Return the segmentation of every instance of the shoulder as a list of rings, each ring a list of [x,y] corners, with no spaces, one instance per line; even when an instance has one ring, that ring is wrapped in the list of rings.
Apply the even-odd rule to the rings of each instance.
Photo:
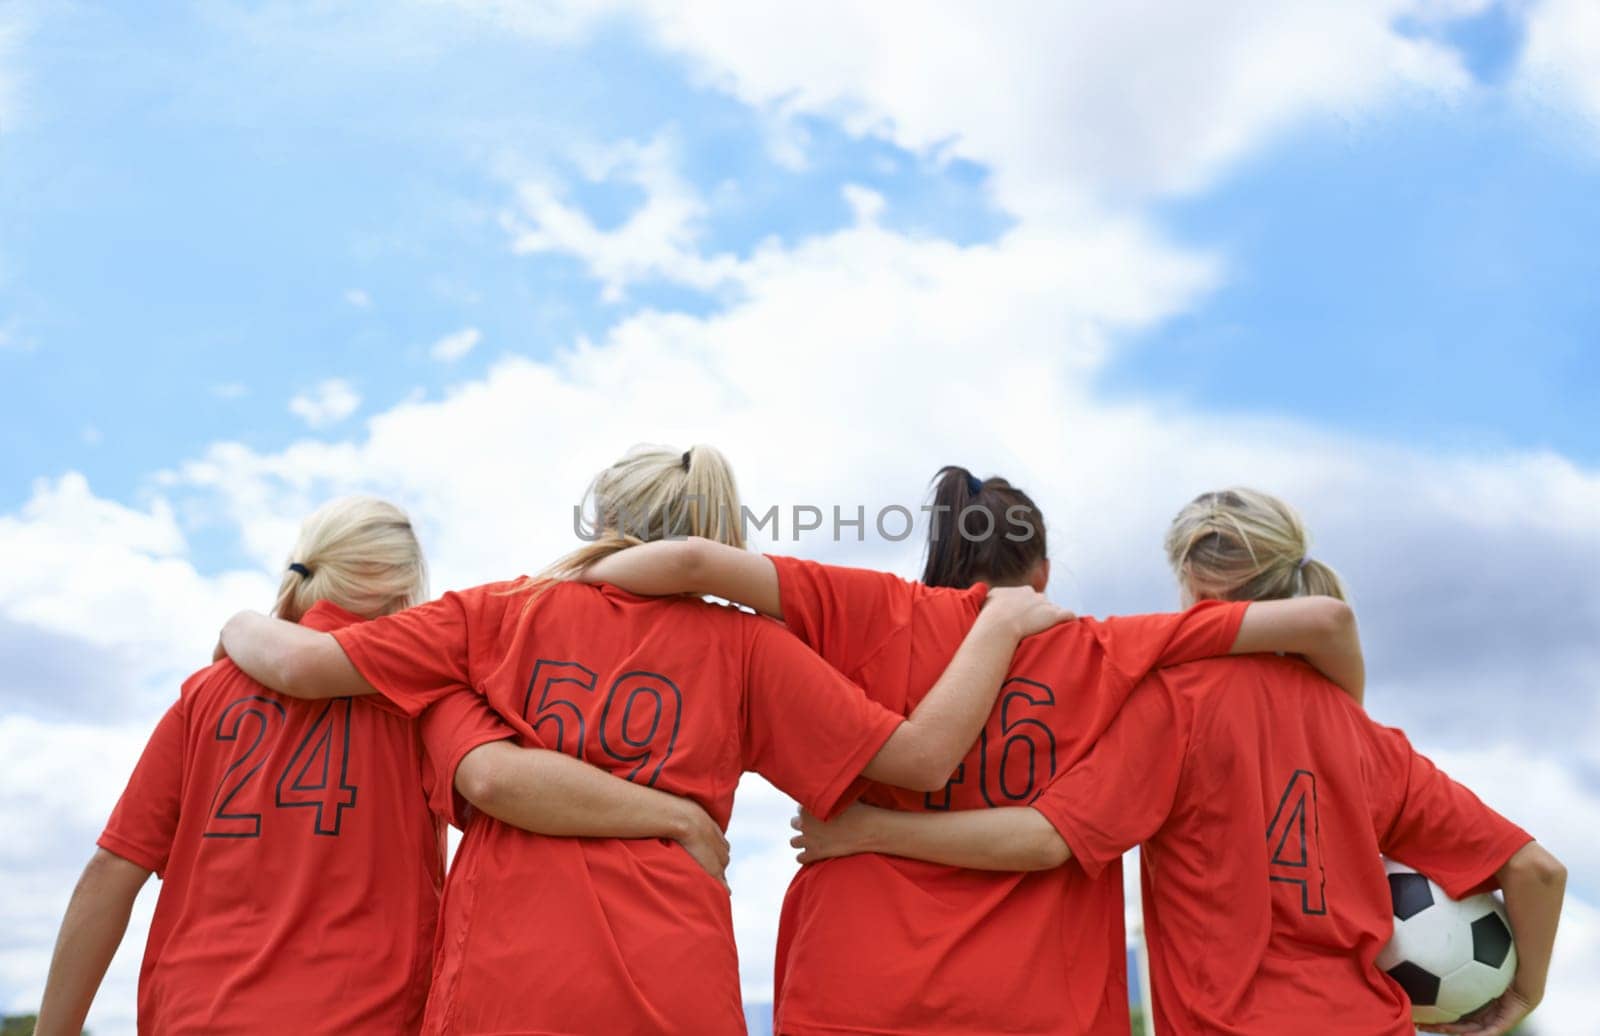
[[[802,558],[773,554],[766,554],[777,570],[780,581],[788,586],[804,584],[838,593],[923,604],[934,602],[956,602],[973,599],[981,603],[987,590],[981,586],[968,589],[929,586],[883,570],[836,565]]]
[[[1266,690],[1278,695],[1316,694],[1329,693],[1353,708],[1357,708],[1340,689],[1325,678],[1311,665],[1299,657],[1263,653],[1207,658],[1158,669],[1159,676],[1175,689],[1197,699],[1207,699]]]
[[[245,703],[253,702],[270,707],[281,715],[286,715],[300,705],[297,699],[281,695],[251,678],[230,659],[225,658],[193,674],[183,683],[176,707],[186,725],[214,723],[226,712],[235,711]]]
[[[231,659],[226,657],[194,672],[182,683],[179,702],[188,707],[197,707],[214,698],[241,691],[257,691],[267,694],[274,693],[244,673]]]

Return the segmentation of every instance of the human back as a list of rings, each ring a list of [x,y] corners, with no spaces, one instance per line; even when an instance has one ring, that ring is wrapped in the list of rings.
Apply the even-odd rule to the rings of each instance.
[[[776,982],[779,1031],[798,1035],[848,1024],[876,1032],[959,1033],[982,1031],[1003,1016],[1009,1031],[1023,1033],[1126,1033],[1128,1025],[1121,880],[1116,873],[1091,882],[1072,866],[1034,872],[976,871],[879,854],[858,854],[802,868],[790,885],[780,922]],[[1029,638],[1019,647],[986,727],[944,789],[922,795],[870,784],[862,801],[905,811],[943,811],[1027,804],[1093,746],[1139,679],[1155,665],[1228,651],[1244,607],[1213,604],[1192,614],[1080,619]],[[775,556],[786,621],[799,637],[882,704],[901,712],[914,709],[973,621],[984,590],[931,587],[879,573]]]
[[[523,745],[562,750],[619,776],[695,800],[719,823],[726,824],[741,773],[753,769],[811,808],[833,813],[860,771],[901,721],[869,701],[772,621],[700,601],[637,598],[614,588],[562,583],[541,592],[508,583],[475,588],[369,626],[335,633],[352,662],[387,698],[409,709],[425,707],[438,689],[462,683],[475,687],[516,731]],[[441,957],[425,1031],[736,1032],[743,1025],[727,892],[679,847],[650,840],[546,838],[476,815],[470,823],[447,892]],[[529,998],[524,987],[531,974],[561,995]],[[462,631],[443,651],[438,630]]]
[[[1144,897],[1158,1029],[1178,1033],[1279,1033],[1318,1017],[1323,1031],[1356,1034],[1410,1034],[1410,1001],[1374,963],[1392,931],[1392,904],[1380,854],[1387,853],[1437,877],[1459,895],[1484,882],[1529,836],[1505,821],[1485,821],[1490,812],[1413,751],[1402,733],[1376,724],[1355,703],[1302,662],[1266,656],[1198,661],[1159,674],[1192,728],[1186,760],[1166,823],[1144,845]],[[1161,767],[1164,761],[1146,758],[1133,766]]]
[[[310,702],[276,694],[223,660],[192,676],[158,726],[100,841],[101,848],[163,877],[139,980],[139,1023],[141,1032],[178,1033],[318,1031],[378,1034],[416,1030],[425,1000],[444,869],[443,827],[429,801],[440,793],[414,723],[347,698]],[[406,605],[426,595],[422,556],[403,513],[380,501],[357,498],[330,503],[306,521],[278,596],[277,614],[323,631],[359,623],[367,616]]]
[[[559,578],[595,555],[622,546],[623,511],[651,520],[651,535],[673,534],[660,521],[676,511],[671,502],[622,506],[665,480],[684,491],[715,453],[700,446],[690,453],[631,453],[623,467],[644,456],[654,478],[625,479],[618,498],[604,474],[593,497],[602,537],[539,577],[468,589],[336,637],[350,663],[392,704],[413,715],[464,685],[475,689],[510,723],[522,745],[563,751],[625,779],[692,799],[725,826],[742,772],[757,771],[810,808],[832,814],[853,790],[857,776],[905,718],[875,705],[772,620],[696,600],[648,598]],[[470,822],[447,887],[441,953],[424,1028],[429,1032],[731,1033],[744,1031],[728,892],[679,847],[654,840],[540,837],[477,814]],[[527,995],[532,980],[546,995]]]
[[[1315,1022],[1318,1032],[1356,1036],[1411,1034],[1410,1004],[1402,988],[1374,964],[1392,931],[1392,903],[1380,854],[1387,854],[1433,876],[1452,896],[1461,897],[1488,882],[1531,839],[1417,754],[1401,732],[1375,724],[1354,701],[1298,659],[1261,655],[1200,661],[1155,672],[1140,685],[1091,755],[1055,784],[1035,807],[1049,818],[1082,868],[1092,875],[1142,841],[1142,884],[1157,1030],[1184,1036],[1270,1036]],[[1299,516],[1280,500],[1255,490],[1233,489],[1200,495],[1178,514],[1166,541],[1183,598],[1246,600],[1344,594],[1336,572],[1311,557]]]

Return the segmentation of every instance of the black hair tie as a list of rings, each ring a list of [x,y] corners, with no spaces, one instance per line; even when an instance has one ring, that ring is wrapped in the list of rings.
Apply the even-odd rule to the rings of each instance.
[[[288,566],[288,570],[308,579],[313,575],[312,570],[306,566],[295,561]]]
[[[681,467],[686,472],[689,470],[692,451],[692,447],[688,450],[684,451],[681,458]]]
[[[981,493],[983,486],[983,482],[974,475],[969,474],[967,477],[967,485],[970,494],[975,496]]]

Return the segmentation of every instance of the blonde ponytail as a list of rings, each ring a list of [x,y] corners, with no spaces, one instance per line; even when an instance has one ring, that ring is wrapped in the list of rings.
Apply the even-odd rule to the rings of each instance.
[[[1337,573],[1329,566],[1310,557],[1307,537],[1301,518],[1289,505],[1269,494],[1246,488],[1235,488],[1200,495],[1175,517],[1164,542],[1169,561],[1177,577],[1195,599],[1266,600],[1321,594],[1345,600],[1345,590]]]
[[[549,566],[534,582],[571,580],[593,563],[624,548],[653,540],[693,536],[712,539],[741,549],[745,546],[740,498],[730,465],[719,450],[702,444],[681,452],[666,446],[637,445],[601,473],[591,483],[586,493],[579,532],[588,542]]]
[[[421,603],[427,596],[427,571],[422,553],[407,515],[394,505],[372,497],[347,497],[327,503],[305,520],[279,589],[273,612],[279,618],[297,622],[316,601],[325,600],[365,618],[374,618]]]

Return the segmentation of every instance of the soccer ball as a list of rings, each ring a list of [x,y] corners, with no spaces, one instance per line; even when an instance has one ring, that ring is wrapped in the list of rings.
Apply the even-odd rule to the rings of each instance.
[[[1415,1023],[1448,1023],[1478,1010],[1505,993],[1516,969],[1517,955],[1507,917],[1499,898],[1485,893],[1457,901],[1450,899],[1439,886],[1409,867],[1385,859],[1395,918],[1393,937],[1377,958],[1377,964],[1408,993]]]

